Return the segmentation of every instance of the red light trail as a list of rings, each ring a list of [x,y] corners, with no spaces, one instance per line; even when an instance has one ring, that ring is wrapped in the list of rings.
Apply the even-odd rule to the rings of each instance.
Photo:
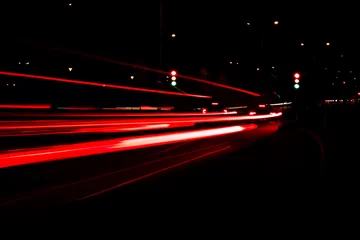
[[[166,75],[170,74],[168,72],[143,66],[138,65],[125,62],[111,59],[94,55],[92,54],[83,53],[76,51],[65,49],[54,48],[53,50],[55,50],[65,52],[71,54],[79,55],[84,57],[89,58],[95,59],[100,61],[107,62],[120,65],[139,69],[160,74]],[[257,93],[239,88],[237,88],[230,86],[213,82],[201,79],[188,76],[182,75],[177,74],[177,77],[180,78],[198,82],[223,88],[240,92],[257,97],[260,97],[261,95]]]
[[[160,118],[135,118],[123,119],[119,118],[115,119],[107,119],[73,120],[45,120],[11,121],[0,121],[0,131],[12,131],[29,130],[33,131],[37,129],[53,129],[74,129],[88,127],[105,127],[103,128],[118,127],[131,126],[133,127],[141,125],[160,124],[180,124],[217,122],[236,121],[252,120],[273,118],[278,117],[282,115],[281,111],[280,113],[274,113],[265,115],[243,116],[234,116],[232,115],[228,116],[225,114],[222,116],[196,117],[178,117],[172,118],[168,117]]]
[[[11,112],[1,113],[0,111],[0,116],[5,117],[59,117],[63,118],[80,117],[94,117],[98,118],[103,117],[181,117],[202,116],[205,114],[201,113],[191,112],[177,113],[168,113],[170,112],[162,113],[86,113],[88,112],[80,113],[66,113],[68,112],[63,113],[59,112],[51,113],[40,113],[30,112],[26,113],[20,112]],[[213,116],[230,115],[234,115],[238,113],[235,111],[230,111],[232,112],[207,113],[206,116]],[[28,105],[27,109],[32,109],[32,107]],[[10,108],[12,107],[7,107]]]
[[[36,75],[11,72],[0,71],[0,75],[15,77],[20,77],[50,81],[54,81],[59,82],[76,84],[100,87],[106,87],[116,89],[145,92],[149,93],[153,93],[169,95],[181,96],[185,97],[204,98],[213,98],[210,96],[200,95],[181,93],[168,91],[149,89],[132,87],[110,84],[98,83],[86,81],[69,79],[60,78]]]
[[[130,150],[180,142],[205,138],[240,132],[246,130],[251,130],[257,127],[254,123],[249,125],[215,128],[203,130],[189,131],[178,133],[171,133],[157,134],[146,136],[139,136],[124,138],[120,138],[108,140],[87,142],[74,144],[52,146],[48,147],[24,149],[12,151],[8,151],[0,154],[0,168],[4,168],[37,163],[54,161],[100,154]]]
[[[34,105],[16,104],[0,104],[0,108],[11,109],[50,109],[51,107],[51,105],[49,104],[38,104]]]

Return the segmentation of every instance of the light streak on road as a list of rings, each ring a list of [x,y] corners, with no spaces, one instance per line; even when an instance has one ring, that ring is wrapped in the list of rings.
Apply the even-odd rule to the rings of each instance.
[[[7,151],[0,153],[0,168],[4,168],[38,163],[55,161],[88,156],[136,149],[156,146],[180,142],[200,139],[241,132],[241,131],[254,129],[257,127],[254,123],[249,125],[235,126],[209,129],[203,130],[189,131],[178,133],[170,133],[156,134],[145,136],[137,136],[107,140],[78,143],[76,144],[59,145],[39,148],[35,148]]]
[[[30,112],[26,113],[18,112],[11,112],[1,113],[0,111],[0,116],[5,117],[39,117],[46,118],[53,117],[70,118],[74,117],[78,118],[89,117],[94,117],[98,118],[99,117],[137,117],[183,117],[200,116],[204,116],[204,113],[190,112],[184,112],[180,113],[176,112],[152,113],[86,113],[88,112],[80,113],[63,113],[59,112],[49,113],[40,113]],[[236,111],[226,112],[215,112],[207,113],[206,116],[211,116],[232,115],[236,115],[237,113]]]
[[[50,109],[51,107],[51,105],[49,104],[17,104],[0,104],[0,108],[7,109]]]
[[[110,59],[105,57],[97,56],[98,55],[84,53],[77,51],[66,49],[54,48],[54,50],[82,56],[88,58],[90,58],[105,62],[107,62],[124,66],[131,67],[136,69],[140,69],[146,71],[167,75],[169,74],[169,72],[151,68],[144,66],[129,63],[121,61]],[[184,75],[177,74],[177,77],[183,79],[200,82],[206,84],[215,86],[243,93],[257,97],[260,97],[261,95],[257,93],[239,88],[237,88],[230,86],[213,82],[197,78]]]
[[[106,128],[113,127],[128,127],[130,126],[137,127],[140,125],[165,124],[173,125],[175,128],[177,123],[179,127],[184,125],[182,124],[189,124],[202,123],[217,122],[238,121],[253,120],[274,118],[278,117],[282,115],[281,111],[280,113],[274,113],[265,115],[243,116],[237,116],[224,114],[223,116],[190,117],[185,118],[183,117],[171,118],[167,117],[161,118],[150,118],[108,119],[77,120],[39,120],[17,121],[0,121],[0,131],[18,131],[22,130],[49,129],[53,130],[56,129],[77,128],[92,127],[102,127]]]
[[[159,90],[140,88],[125,86],[110,84],[99,83],[79,80],[68,79],[60,78],[45,76],[28,74],[11,72],[0,71],[0,75],[15,77],[20,77],[34,79],[50,81],[53,81],[65,83],[69,83],[81,85],[85,85],[99,87],[105,87],[109,88],[126,90],[133,91],[162,94],[168,95],[172,95],[185,97],[204,98],[213,98],[210,96],[199,95],[191,94],[187,94],[175,92]]]

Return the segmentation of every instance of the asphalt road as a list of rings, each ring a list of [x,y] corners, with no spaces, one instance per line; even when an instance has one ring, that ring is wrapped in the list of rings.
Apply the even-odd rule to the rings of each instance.
[[[234,152],[240,151],[275,133],[278,127],[278,123],[270,123],[253,130],[232,134],[199,140],[189,141],[157,147],[147,148],[117,153],[105,154],[81,158],[16,167],[1,170],[1,182],[3,186],[1,193],[1,207],[9,213],[17,212],[23,214],[28,211],[32,212],[45,211],[77,201],[96,198],[96,196],[118,189],[124,188],[137,182],[145,182],[157,176],[173,172],[187,167],[205,164],[212,159],[218,159]]]

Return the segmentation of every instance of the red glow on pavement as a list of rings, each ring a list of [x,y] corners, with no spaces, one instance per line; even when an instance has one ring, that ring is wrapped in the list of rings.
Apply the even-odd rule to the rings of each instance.
[[[119,138],[110,140],[96,141],[73,144],[52,146],[39,148],[35,148],[24,150],[19,150],[7,151],[1,154],[0,155],[0,168],[19,166],[27,164],[31,164],[54,161],[100,154],[123,151],[155,146],[179,142],[199,139],[240,132],[246,130],[251,130],[257,127],[254,123],[250,125],[216,128],[204,130],[190,131],[179,133],[171,133],[157,134],[146,136],[139,136],[124,138]]]
[[[29,105],[21,104],[0,104],[0,108],[13,109],[50,109],[51,107],[51,105],[49,104],[35,104]]]
[[[115,60],[90,54],[80,52],[72,50],[55,48],[54,50],[82,56],[85,57],[95,59],[97,60],[111,63],[143,70],[151,72],[159,73],[164,75],[168,75],[168,72],[143,66]],[[258,97],[262,96],[261,95],[257,93],[242,89],[213,82],[197,78],[187,76],[183,75],[178,75],[179,78],[200,82],[206,84],[215,86],[223,88],[240,92],[250,95]]]
[[[68,79],[52,77],[36,75],[19,73],[9,72],[0,71],[0,75],[10,76],[15,77],[22,77],[27,78],[44,80],[51,81],[55,81],[59,82],[76,84],[93,86],[100,87],[106,87],[110,88],[127,90],[144,92],[161,94],[170,95],[182,96],[186,97],[205,98],[213,98],[210,96],[198,95],[182,93],[166,91],[141,88],[132,87],[124,86],[109,84],[99,83],[84,81]]]

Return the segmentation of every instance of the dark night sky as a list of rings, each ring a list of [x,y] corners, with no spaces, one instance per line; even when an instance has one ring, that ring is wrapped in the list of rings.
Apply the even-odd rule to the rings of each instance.
[[[278,70],[276,74],[280,82],[271,85],[284,89],[287,74],[296,69],[306,69],[314,65],[321,67],[327,65],[336,68],[346,67],[351,68],[358,55],[358,23],[354,5],[338,4],[337,5],[296,3],[286,5],[272,2],[266,5],[261,3],[245,4],[241,1],[201,2],[172,0],[164,1],[164,68],[175,66],[182,72],[197,77],[200,67],[207,67],[213,74],[214,81],[218,73],[233,74],[229,77],[231,85],[242,86],[256,90],[258,86],[269,86],[263,80],[269,78],[271,70],[260,75],[253,70],[257,67],[269,69],[275,64]],[[56,69],[56,65],[67,64],[89,66],[95,66],[87,60],[63,55],[50,50],[55,47],[73,49],[126,61],[158,67],[159,27],[159,5],[157,1],[75,1],[11,1],[11,3],[1,3],[3,12],[1,19],[3,27],[1,41],[1,68],[8,70],[15,68],[11,65],[19,59],[28,58],[39,63],[37,70],[41,69],[40,65],[44,64],[48,67],[44,73],[63,76]],[[95,63],[111,77],[113,71],[106,68],[112,67],[127,74],[133,70],[105,64]],[[239,62],[238,70],[229,69],[228,61]],[[331,50],[324,48],[326,42],[331,42]],[[338,57],[342,54],[347,58],[341,63]],[[91,77],[88,73],[78,77],[86,78]],[[177,35],[176,40],[170,37],[173,32]],[[301,42],[306,43],[306,49],[300,47]],[[278,26],[273,25],[274,20],[280,21]],[[73,3],[72,7],[67,6],[69,2]],[[262,40],[264,48],[260,48]],[[248,21],[252,26],[246,26]],[[316,62],[312,61],[315,55]]]

